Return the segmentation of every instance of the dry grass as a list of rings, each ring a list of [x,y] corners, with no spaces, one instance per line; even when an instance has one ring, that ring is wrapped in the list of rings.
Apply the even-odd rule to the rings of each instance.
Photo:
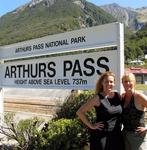
[[[147,85],[143,84],[137,84],[135,87],[136,90],[142,90],[147,91]]]

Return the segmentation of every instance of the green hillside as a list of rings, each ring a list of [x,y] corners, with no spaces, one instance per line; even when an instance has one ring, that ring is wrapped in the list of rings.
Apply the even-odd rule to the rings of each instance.
[[[5,15],[0,18],[0,45],[5,45],[22,41],[35,38],[42,37],[42,36],[54,34],[68,31],[83,28],[81,27],[86,27],[98,25],[112,22],[116,21],[112,16],[93,4],[89,3],[84,0],[81,0],[79,5],[74,1],[76,0],[56,0],[54,4],[50,6],[49,6],[43,1],[40,3],[32,7],[26,6],[21,9],[17,11],[12,12]]]
[[[125,58],[126,62],[130,60],[141,59],[145,60],[144,59],[144,55],[147,54],[147,23],[144,27],[135,33],[129,36],[129,38],[125,38]]]

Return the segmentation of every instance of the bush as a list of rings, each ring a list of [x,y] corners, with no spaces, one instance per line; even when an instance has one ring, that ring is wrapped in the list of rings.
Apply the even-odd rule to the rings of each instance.
[[[89,98],[93,96],[94,92],[95,91],[82,91],[80,94],[76,93],[71,94],[71,96],[65,101],[61,107],[61,109],[55,114],[57,115],[55,119],[65,118],[68,119],[74,119],[76,116],[76,112],[82,104],[86,102]]]
[[[76,112],[83,103],[84,103],[90,98],[94,95],[94,91],[83,91],[79,94],[80,93],[74,93],[65,101],[61,107],[61,109],[57,112],[56,117],[51,121],[54,121],[50,124],[49,122],[50,129],[52,129],[47,131],[47,135],[45,135],[45,138],[49,137],[50,134],[50,136],[48,146],[49,146],[48,149],[54,150],[58,150],[62,149],[67,150],[80,150],[84,149],[84,146],[88,144],[89,140],[89,134],[88,130],[82,122],[78,120],[78,119],[76,116]],[[95,112],[93,109],[92,111],[87,113],[88,120],[95,121]],[[58,131],[59,129],[59,133]]]
[[[84,129],[80,122],[76,119],[60,119],[56,121],[50,121],[48,125],[48,128],[45,133],[44,131],[43,137],[45,142],[46,140],[46,144],[41,148],[44,150],[84,150],[84,146],[86,145],[88,138],[87,132],[85,127]]]
[[[42,139],[41,138],[39,129],[40,125],[44,122],[42,121],[44,120],[36,118],[23,120],[19,121],[18,123],[14,122],[14,118],[15,114],[13,113],[7,113],[5,116],[5,123],[6,125],[1,126],[0,131],[3,135],[7,136],[8,139],[12,139],[16,141],[17,145],[16,143],[13,147],[13,149],[18,150],[37,150],[37,149],[39,146]]]

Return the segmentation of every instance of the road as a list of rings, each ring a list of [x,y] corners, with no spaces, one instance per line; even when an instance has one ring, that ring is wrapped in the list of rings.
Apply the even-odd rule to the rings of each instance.
[[[17,121],[22,118],[25,119],[29,117],[38,116],[46,118],[51,118],[60,107],[68,96],[71,94],[71,90],[69,89],[59,90],[61,89],[27,89],[9,88],[5,88],[4,91],[4,112],[15,112],[16,114]]]
[[[26,115],[27,116],[32,116],[35,114],[39,115],[40,113],[41,117],[43,115],[48,117],[54,115],[57,109],[61,108],[60,107],[63,103],[66,98],[71,94],[71,90],[65,89],[66,90],[52,89],[29,89],[7,88],[8,89],[4,89],[4,111],[7,112],[7,111],[11,112],[16,112],[18,117],[22,115],[24,119]],[[146,91],[142,91],[143,93],[147,95],[147,89]],[[30,115],[27,114],[30,113]]]

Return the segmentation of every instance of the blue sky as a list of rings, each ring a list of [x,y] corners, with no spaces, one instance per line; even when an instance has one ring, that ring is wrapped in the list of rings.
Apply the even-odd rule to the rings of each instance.
[[[139,8],[146,6],[147,8],[147,0],[86,0],[93,3],[97,5],[97,6],[102,5],[114,3],[116,3],[123,7]]]
[[[125,7],[140,8],[144,6],[146,6],[147,8],[147,0],[86,0],[97,5],[98,6],[107,4],[116,3],[120,5],[121,6]],[[24,5],[26,3],[32,1],[30,0],[0,0],[0,16],[1,16],[7,13],[8,12],[12,11],[18,7]]]

